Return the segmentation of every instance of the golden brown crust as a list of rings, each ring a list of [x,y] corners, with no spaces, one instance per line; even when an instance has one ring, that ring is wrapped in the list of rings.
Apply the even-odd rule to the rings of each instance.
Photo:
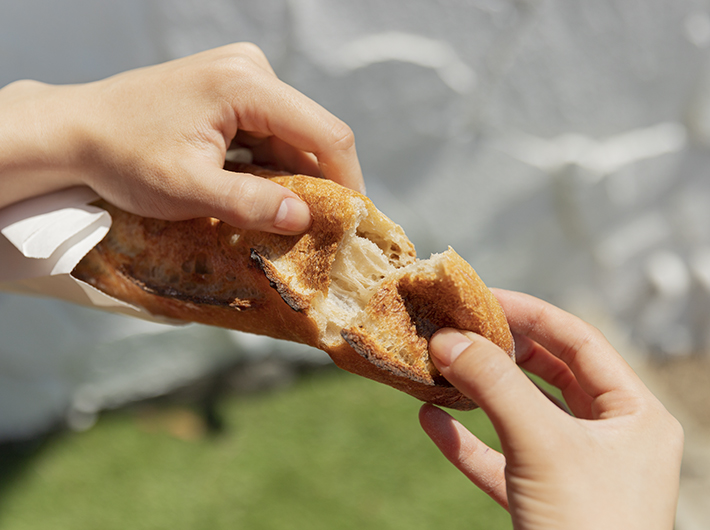
[[[400,228],[380,213],[368,198],[328,181],[308,176],[270,176],[308,202],[314,222],[307,232],[298,236],[285,236],[237,229],[213,218],[173,222],[137,217],[103,202],[98,203],[112,215],[112,227],[107,237],[76,266],[73,276],[116,298],[141,307],[153,314],[244,331],[305,343],[326,351],[340,367],[404,391],[420,399],[444,406],[465,410],[476,407],[440,376],[428,357],[428,340],[436,329],[447,326],[471,330],[484,335],[512,355],[513,342],[501,307],[471,267],[451,249],[428,260],[416,261],[414,248]],[[356,297],[363,309],[347,308],[339,318],[348,324],[338,324],[342,336],[325,334],[325,327],[334,325],[338,302],[333,271],[345,248],[355,248],[364,239],[388,261],[387,270],[366,298]],[[265,174],[262,170],[239,165],[236,169]]]
[[[436,330],[446,327],[469,330],[480,334],[498,345],[512,357],[514,352],[513,340],[505,320],[505,316],[496,299],[465,260],[449,248],[448,251],[416,266],[406,268],[383,284],[353,324],[342,332],[344,338],[355,351],[380,369],[430,387],[442,388],[448,385],[429,358],[428,341]],[[455,408],[473,406],[472,402],[453,389],[449,397],[457,403]]]

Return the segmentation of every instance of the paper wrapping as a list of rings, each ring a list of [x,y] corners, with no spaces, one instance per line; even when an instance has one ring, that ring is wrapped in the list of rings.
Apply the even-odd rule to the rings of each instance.
[[[14,204],[0,211],[0,266],[0,290],[17,293],[45,296],[159,322],[167,321],[151,315],[143,309],[118,300],[71,276],[71,272],[78,263],[107,233],[111,225],[111,216],[104,210],[90,204],[99,198],[89,187],[74,187]]]

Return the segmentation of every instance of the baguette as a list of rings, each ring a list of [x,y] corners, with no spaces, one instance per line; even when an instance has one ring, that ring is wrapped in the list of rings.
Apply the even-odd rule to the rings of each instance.
[[[118,299],[144,308],[151,313],[179,320],[218,326],[303,343],[323,350],[343,369],[389,385],[428,403],[466,411],[477,406],[443,378],[428,356],[428,340],[438,328],[451,327],[473,331],[494,342],[513,358],[513,340],[501,306],[468,263],[451,248],[426,260],[417,260],[415,249],[401,227],[382,214],[367,197],[330,181],[306,176],[277,174],[254,166],[233,165],[229,168],[270,178],[298,194],[311,208],[312,224],[305,234],[290,236],[237,229],[211,217],[173,222],[146,218],[127,213],[103,201],[96,203],[111,214],[112,226],[106,237],[80,261],[71,275]]]

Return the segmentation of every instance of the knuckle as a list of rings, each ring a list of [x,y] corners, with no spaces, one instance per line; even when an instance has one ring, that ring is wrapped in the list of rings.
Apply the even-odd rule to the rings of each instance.
[[[666,411],[665,412],[667,420],[664,424],[664,430],[669,439],[669,446],[675,448],[678,452],[682,452],[685,436],[684,430],[682,424],[676,418]]]
[[[560,366],[557,370],[550,375],[549,382],[554,387],[563,391],[567,390],[570,386],[575,384],[577,380],[573,373],[567,368],[567,364],[563,366]]]
[[[586,328],[578,334],[574,341],[563,347],[559,353],[559,358],[563,360],[568,366],[574,363],[578,353],[583,350],[592,349],[599,347],[604,339],[604,337],[600,330],[588,323]]]
[[[336,118],[330,132],[330,144],[336,149],[342,151],[347,151],[352,150],[355,146],[355,137],[351,128],[344,122]]]
[[[674,452],[678,455],[682,454],[685,436],[684,429],[680,421],[673,416],[665,407],[661,401],[647,391],[637,397],[635,408],[642,425],[653,428],[656,433],[655,440],[663,440],[663,444],[671,454]]]
[[[523,335],[514,335],[515,349],[515,355],[516,363],[523,365],[533,360],[539,354],[538,345],[534,341]]]
[[[259,212],[259,194],[256,186],[252,179],[244,178],[238,181],[233,187],[229,196],[233,197],[236,204],[237,215],[245,220],[253,219],[255,215]]]
[[[4,88],[0,87],[4,92],[8,92],[16,91],[20,94],[36,90],[41,88],[45,86],[45,84],[41,82],[33,80],[25,79],[20,79],[7,84]]]
[[[269,63],[267,58],[263,51],[255,44],[248,42],[240,42],[227,47],[226,53],[217,58],[213,64],[213,68],[228,78],[233,78],[246,75],[251,75],[269,68]]]
[[[674,424],[675,432],[675,445],[677,453],[682,456],[684,448],[685,442],[685,433],[681,423],[674,418],[675,422]]]
[[[219,73],[220,76],[226,79],[239,79],[244,76],[251,75],[256,68],[256,64],[249,56],[241,54],[235,54],[223,58],[215,63],[213,67],[215,71]]]
[[[240,52],[223,54],[214,58],[210,61],[203,64],[200,68],[199,75],[208,86],[209,90],[221,92],[225,90],[231,94],[239,84],[250,80],[263,69],[255,59],[249,54]]]
[[[267,60],[266,56],[262,49],[257,45],[251,42],[247,42],[243,42],[235,43],[234,48],[234,52],[257,60],[263,61]]]
[[[244,177],[232,180],[223,194],[226,203],[225,210],[232,212],[238,224],[243,228],[251,228],[259,225],[269,216],[268,206],[265,202],[261,187],[255,178]]]
[[[685,434],[684,429],[681,423],[674,417],[672,417],[672,423],[671,427],[673,434],[675,438],[678,442],[681,448],[683,444],[685,439]]]

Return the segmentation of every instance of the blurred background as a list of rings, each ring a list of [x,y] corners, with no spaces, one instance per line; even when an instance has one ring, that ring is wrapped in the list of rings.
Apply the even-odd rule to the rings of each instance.
[[[348,2],[344,0],[24,0],[0,0],[0,86],[24,77],[52,83],[86,82],[236,41],[252,41],[262,48],[280,77],[323,105],[353,127],[369,194],[381,210],[404,227],[423,258],[452,245],[490,285],[525,291],[572,310],[602,328],[683,424],[688,438],[677,529],[708,528],[710,517],[704,502],[710,492],[710,372],[706,352],[710,343],[710,4],[701,0],[401,0]],[[202,326],[166,327],[41,299],[0,293],[0,435],[4,473],[0,480],[0,528],[85,527],[167,527],[330,528],[334,527],[415,528],[444,524],[457,528],[477,521],[487,528],[509,528],[506,515],[451,470],[416,426],[417,403],[399,393],[333,370],[322,352]],[[484,418],[474,412],[462,418],[485,437],[492,434]]]

